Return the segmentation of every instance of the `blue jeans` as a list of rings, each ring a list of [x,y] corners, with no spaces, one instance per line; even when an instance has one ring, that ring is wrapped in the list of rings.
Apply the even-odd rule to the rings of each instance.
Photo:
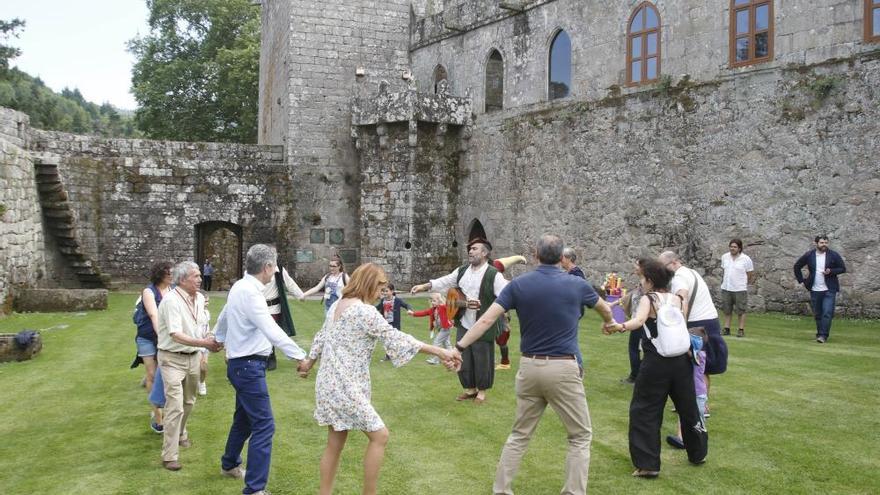
[[[812,308],[816,322],[817,337],[828,338],[830,333],[831,325],[834,314],[837,291],[811,291],[811,302]]]
[[[250,494],[265,489],[268,479],[271,457],[272,442],[275,426],[265,377],[266,373],[266,361],[257,359],[237,358],[228,360],[227,376],[236,392],[236,407],[225,450],[221,459],[222,467],[225,471],[242,464],[241,453],[245,442],[249,437],[248,458],[243,494]]]

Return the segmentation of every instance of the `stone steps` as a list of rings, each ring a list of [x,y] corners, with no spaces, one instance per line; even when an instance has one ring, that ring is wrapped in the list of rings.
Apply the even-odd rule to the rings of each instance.
[[[68,268],[75,274],[81,286],[88,289],[109,288],[112,282],[110,277],[100,272],[85,252],[76,233],[76,216],[70,203],[58,170],[57,159],[37,157],[35,164],[36,180],[45,223],[48,230],[55,240]]]

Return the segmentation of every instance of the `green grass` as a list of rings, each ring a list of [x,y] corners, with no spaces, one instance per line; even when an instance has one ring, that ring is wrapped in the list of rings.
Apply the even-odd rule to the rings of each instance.
[[[628,371],[625,335],[602,336],[597,318],[590,311],[582,324],[581,346],[586,360],[585,384],[594,430],[589,485],[594,494],[657,493],[684,494],[779,493],[866,494],[880,491],[880,394],[880,336],[877,321],[835,319],[830,344],[815,344],[812,318],[771,314],[749,316],[746,339],[729,338],[730,370],[712,381],[709,458],[704,467],[689,466],[683,453],[664,446],[659,480],[632,479],[627,443],[628,405],[632,389],[618,382]],[[198,399],[188,428],[195,446],[181,452],[182,472],[163,471],[160,462],[161,436],[149,431],[145,392],[139,385],[143,370],[127,368],[135,352],[131,315],[134,294],[111,294],[109,311],[80,314],[16,314],[0,321],[0,332],[16,332],[24,328],[42,329],[44,349],[32,362],[0,364],[0,494],[139,494],[240,493],[241,483],[218,475],[219,462],[235,403],[221,355],[211,355],[207,397]],[[515,405],[513,386],[514,370],[500,372],[484,407],[452,400],[460,390],[455,375],[425,364],[423,354],[399,370],[379,361],[382,346],[375,353],[372,371],[374,404],[392,432],[380,481],[380,494],[490,494],[496,462],[513,420]],[[313,421],[314,379],[297,379],[293,362],[284,361],[268,376],[277,426],[269,488],[276,494],[317,493],[318,463],[327,433]],[[562,483],[566,441],[564,430],[554,413],[548,409],[530,445],[514,487],[519,495],[557,494]],[[342,459],[336,493],[360,493],[364,435],[353,433]],[[292,303],[300,344],[307,348],[324,315],[318,301]],[[427,340],[426,320],[405,317],[403,329]],[[663,435],[672,432],[675,414],[667,413]],[[213,296],[210,307],[217,315],[225,300]],[[515,318],[511,349],[518,349],[518,328]],[[415,307],[426,307],[427,300],[418,299]]]

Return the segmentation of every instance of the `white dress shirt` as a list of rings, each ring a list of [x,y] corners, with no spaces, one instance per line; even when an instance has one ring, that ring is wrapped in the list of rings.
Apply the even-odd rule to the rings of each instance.
[[[287,293],[289,295],[299,298],[303,296],[303,291],[291,277],[285,268],[283,268],[282,275]],[[270,301],[279,297],[279,294],[276,281],[274,275],[272,280],[264,286],[263,294],[266,301]],[[272,315],[281,313],[281,308],[280,304],[276,304],[269,306],[269,314]],[[276,268],[276,274],[278,269]]]
[[[488,267],[488,263],[485,263],[475,269],[471,265],[466,269],[464,274],[458,283],[457,280],[459,268],[449,274],[438,279],[431,279],[431,291],[441,293],[458,286],[469,300],[479,300],[480,288],[485,273]],[[476,318],[477,310],[467,309],[464,313],[461,319],[461,324],[464,329],[470,329],[476,322]],[[499,271],[495,277],[493,287],[496,298],[508,283],[508,282]],[[485,311],[489,308],[480,308]]]
[[[269,314],[264,293],[264,285],[255,277],[246,273],[244,278],[236,282],[230,290],[227,302],[221,313],[215,326],[215,339],[225,344],[227,358],[232,359],[252,355],[269,356],[273,346],[278,347],[290,359],[303,360],[307,354],[291,338],[287,336]]]

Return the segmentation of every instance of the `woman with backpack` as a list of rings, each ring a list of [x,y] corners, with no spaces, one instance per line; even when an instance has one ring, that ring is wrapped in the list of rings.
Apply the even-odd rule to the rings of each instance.
[[[325,308],[325,313],[329,310],[330,306],[340,298],[343,290],[348,281],[349,277],[345,272],[342,261],[337,255],[329,261],[329,272],[322,277],[318,284],[305,292],[299,299],[302,300],[311,295],[323,289],[324,293],[323,301]]]
[[[605,333],[633,331],[644,327],[642,346],[644,356],[635,383],[630,409],[629,442],[630,455],[636,469],[631,475],[638,477],[653,478],[659,476],[660,466],[661,427],[667,397],[671,397],[679,415],[683,438],[689,461],[693,464],[703,464],[708,448],[708,436],[697,407],[693,377],[693,364],[688,354],[690,339],[681,309],[682,303],[680,297],[670,293],[670,283],[674,274],[659,261],[651,259],[643,264],[641,278],[644,291],[636,312],[631,319],[624,322],[607,324],[603,329]]]
[[[167,261],[154,263],[150,271],[150,283],[143,291],[136,305],[133,320],[137,328],[136,340],[137,350],[137,355],[131,367],[135,368],[141,363],[145,364],[146,372],[145,386],[148,396],[152,392],[157,369],[157,335],[155,330],[158,326],[158,306],[171,287],[171,271],[172,263]],[[158,433],[162,433],[162,409],[151,401],[152,413],[151,428]]]

